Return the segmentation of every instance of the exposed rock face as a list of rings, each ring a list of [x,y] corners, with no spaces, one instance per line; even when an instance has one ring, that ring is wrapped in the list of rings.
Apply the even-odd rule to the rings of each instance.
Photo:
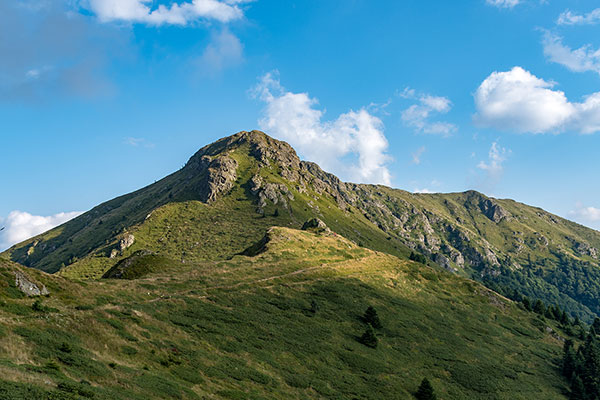
[[[29,279],[21,272],[17,271],[15,274],[15,283],[17,287],[21,292],[30,297],[41,296],[45,296],[49,294],[49,292],[45,286],[41,284],[41,288],[36,284]]]
[[[451,272],[458,272],[457,268],[452,267],[450,260],[447,257],[440,253],[436,253],[434,257],[433,256],[433,261],[445,269]]]
[[[323,221],[318,218],[314,218],[305,222],[302,227],[302,230],[316,229],[319,230],[328,230],[327,226]]]
[[[510,213],[503,208],[498,204],[491,199],[483,199],[479,205],[481,210],[484,215],[495,223],[499,223],[505,219],[510,218]]]
[[[286,185],[274,183],[265,182],[260,175],[255,175],[251,181],[252,186],[251,191],[254,194],[258,196],[258,208],[260,213],[262,213],[264,208],[267,204],[267,199],[275,204],[281,204],[284,208],[288,208],[288,204],[287,201],[293,201],[294,197],[293,195]]]
[[[224,155],[212,159],[211,157],[207,156],[202,157],[202,162],[206,167],[207,171],[206,175],[206,179],[204,183],[200,188],[200,200],[207,203],[213,202],[217,197],[230,191],[236,179],[236,173],[238,165],[234,159]]]
[[[582,242],[575,242],[575,248],[580,254],[589,256],[593,258],[598,259],[598,250],[595,248],[586,243]]]
[[[134,235],[130,234],[126,234],[120,241],[119,243],[119,247],[121,252],[125,250],[133,245],[135,241],[135,239]]]

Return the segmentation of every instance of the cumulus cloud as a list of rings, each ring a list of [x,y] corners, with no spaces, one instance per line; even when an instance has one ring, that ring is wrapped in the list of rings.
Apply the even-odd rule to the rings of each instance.
[[[418,194],[430,194],[435,193],[435,192],[429,189],[425,188],[420,189],[416,188],[413,191],[413,193]]]
[[[562,25],[588,25],[595,24],[600,22],[600,8],[598,8],[586,14],[578,14],[571,11],[567,10],[561,13],[557,21],[557,24]]]
[[[320,164],[323,168],[339,175],[343,178],[360,182],[390,185],[391,176],[386,164],[390,160],[386,153],[388,143],[383,131],[384,126],[381,120],[371,114],[364,108],[357,111],[352,110],[338,116],[335,120],[323,121],[325,112],[317,108],[318,101],[307,93],[295,93],[288,91],[281,86],[277,72],[264,75],[251,93],[266,104],[264,115],[259,121],[259,126],[268,133],[291,144],[305,157]]]
[[[47,231],[76,217],[83,212],[64,212],[50,216],[38,216],[32,215],[26,212],[17,211],[13,211],[4,219],[0,219],[0,229],[3,228],[0,232],[0,251],[20,242]]]
[[[600,208],[597,208],[589,206],[585,206],[581,203],[577,203],[575,209],[569,212],[569,216],[579,222],[585,224],[594,226],[600,229]]]
[[[414,89],[407,88],[399,95],[406,99],[416,100],[419,104],[414,104],[402,111],[401,116],[402,120],[409,126],[415,128],[418,132],[422,132],[428,134],[436,134],[448,136],[457,129],[455,125],[447,122],[431,121],[433,114],[446,114],[451,110],[452,104],[450,100],[444,97],[434,96],[427,94],[417,94]]]
[[[240,64],[243,60],[243,46],[239,39],[226,29],[217,33],[213,33],[211,41],[202,54],[197,63],[201,73],[210,74],[222,71],[224,69]]]
[[[543,46],[545,56],[551,61],[562,65],[575,72],[583,72],[592,71],[600,74],[600,49],[595,49],[589,44],[574,50],[562,43],[562,38],[547,31],[544,33]]]
[[[474,121],[481,126],[522,133],[559,133],[567,130],[585,134],[595,133],[600,130],[600,92],[592,94],[586,97],[583,102],[569,102],[563,91],[555,90],[556,83],[543,80],[520,67],[515,67],[511,70],[504,72],[494,72],[480,85],[475,94],[475,103],[477,111]]]
[[[243,12],[238,5],[248,0],[193,0],[189,2],[173,3],[169,5],[159,4],[158,7],[153,7],[153,0],[87,0],[87,6],[102,22],[121,21],[154,25],[186,25],[199,19],[214,20],[221,22],[228,22],[242,18]]]
[[[522,0],[486,0],[486,4],[491,5],[500,8],[512,8],[519,4]]]

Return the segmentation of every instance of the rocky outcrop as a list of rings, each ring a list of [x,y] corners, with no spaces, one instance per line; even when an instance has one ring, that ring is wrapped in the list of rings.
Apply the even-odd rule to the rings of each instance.
[[[595,259],[598,259],[598,250],[588,244],[583,242],[575,241],[574,244],[575,250],[582,255],[589,256]]]
[[[119,243],[119,247],[121,252],[125,250],[133,245],[135,241],[135,239],[134,235],[130,234],[125,234],[123,238],[121,239]]]
[[[214,158],[205,155],[202,159],[202,163],[206,165],[207,167],[206,179],[200,187],[200,200],[206,203],[210,203],[216,200],[218,196],[229,192],[235,183],[238,164],[234,159],[225,155]]]
[[[502,221],[511,217],[511,214],[497,203],[491,199],[483,199],[479,205],[481,211],[485,216],[491,220],[496,223],[500,223]]]
[[[312,218],[304,223],[302,227],[302,230],[313,230],[311,229],[318,230],[327,230],[329,229],[325,223],[321,220],[318,218]]]
[[[258,197],[258,212],[262,214],[263,213],[268,201],[270,201],[274,204],[281,204],[284,208],[288,209],[288,201],[294,201],[294,196],[287,186],[283,184],[266,182],[260,175],[255,175],[251,180],[251,192]]]
[[[19,271],[15,271],[15,284],[18,289],[27,296],[32,297],[41,296],[45,296],[49,295],[49,291],[47,289],[43,284],[39,286],[28,278],[26,275]]]

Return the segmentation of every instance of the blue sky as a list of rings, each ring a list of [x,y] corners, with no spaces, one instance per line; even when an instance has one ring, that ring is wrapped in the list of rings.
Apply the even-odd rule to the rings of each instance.
[[[596,2],[584,0],[471,0],[467,1],[273,0],[20,0],[0,3],[0,174],[3,191],[0,200],[0,248],[47,229],[103,201],[150,184],[182,166],[199,147],[240,130],[261,129],[292,144],[303,158],[315,161],[346,180],[385,184],[411,191],[449,192],[476,189],[493,196],[525,202],[600,229],[600,187],[597,183],[600,140],[600,10]]]

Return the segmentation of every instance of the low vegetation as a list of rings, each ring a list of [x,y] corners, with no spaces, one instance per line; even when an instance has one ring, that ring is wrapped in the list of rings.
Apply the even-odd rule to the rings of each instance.
[[[561,324],[501,296],[472,281],[416,263],[362,248],[334,233],[315,233],[282,228],[271,228],[264,251],[252,257],[238,255],[227,261],[176,264],[153,270],[139,278],[79,282],[26,270],[32,280],[45,284],[52,293],[41,301],[42,310],[33,310],[34,299],[26,298],[14,287],[14,264],[1,262],[0,317],[3,321],[0,342],[1,398],[187,399],[214,398],[274,399],[285,398],[409,398],[430,393],[439,398],[500,399],[563,399],[569,391],[569,381],[561,376],[562,338],[570,338]],[[422,381],[425,375],[434,392],[429,392]],[[370,332],[371,340],[364,341],[365,332]]]

